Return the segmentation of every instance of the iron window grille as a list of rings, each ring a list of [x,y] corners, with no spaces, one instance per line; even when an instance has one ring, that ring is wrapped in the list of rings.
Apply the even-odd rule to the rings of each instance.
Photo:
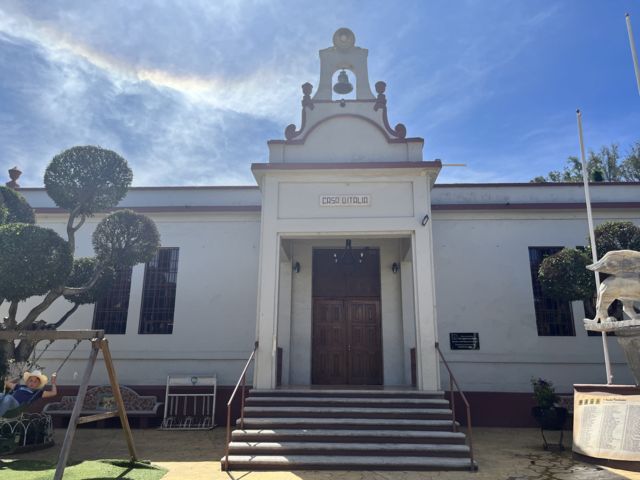
[[[97,301],[94,308],[93,329],[103,329],[106,334],[125,334],[128,314],[132,272],[132,266],[120,267],[116,269],[114,280],[109,292],[101,299]]]
[[[575,329],[573,315],[570,302],[553,299],[545,295],[542,290],[538,277],[538,272],[540,265],[545,257],[552,255],[560,251],[564,247],[529,247],[530,270],[533,292],[538,336],[575,336]]]
[[[146,264],[145,269],[139,329],[139,334],[171,334],[173,330],[179,251],[176,246],[175,248],[160,248],[154,258]]]

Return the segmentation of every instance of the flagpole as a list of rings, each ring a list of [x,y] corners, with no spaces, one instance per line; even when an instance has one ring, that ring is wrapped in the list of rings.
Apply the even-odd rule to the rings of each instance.
[[[627,13],[625,16],[628,33],[634,68],[637,84],[638,91],[640,95],[640,69],[638,65],[638,60],[630,19],[630,15]]]
[[[588,224],[593,263],[597,263],[598,257],[596,246],[591,205],[588,174],[584,146],[581,113],[579,109],[576,111],[579,136],[580,149],[581,155],[583,183],[584,185]],[[602,338],[607,384],[612,384],[613,378],[611,372],[611,367],[606,332],[601,332]],[[595,275],[596,290],[598,293],[600,286],[600,281],[599,274],[596,270]]]

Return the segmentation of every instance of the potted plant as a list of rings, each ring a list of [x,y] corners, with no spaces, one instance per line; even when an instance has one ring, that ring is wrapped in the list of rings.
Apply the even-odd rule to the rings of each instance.
[[[544,433],[545,430],[560,430],[561,432],[559,443],[556,448],[563,449],[562,441],[563,435],[562,431],[567,419],[568,413],[567,408],[560,406],[560,398],[556,393],[552,382],[539,378],[532,378],[531,383],[533,388],[534,398],[537,405],[532,408],[532,415],[537,421],[541,429],[545,449],[552,448],[547,442]]]

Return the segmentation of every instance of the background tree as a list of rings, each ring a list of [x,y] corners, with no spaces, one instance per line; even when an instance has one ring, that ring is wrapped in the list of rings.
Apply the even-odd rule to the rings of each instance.
[[[626,157],[622,163],[622,170],[625,177],[630,181],[640,181],[640,142],[636,142],[632,147]]]
[[[54,157],[46,170],[44,180],[46,191],[55,204],[69,212],[65,240],[53,230],[35,225],[33,210],[21,195],[5,187],[0,187],[0,305],[8,302],[8,313],[1,324],[0,328],[12,330],[54,329],[60,327],[82,304],[93,303],[109,289],[115,267],[131,266],[151,260],[159,247],[159,235],[153,220],[132,211],[122,210],[106,215],[97,225],[92,238],[96,257],[74,259],[76,233],[91,215],[115,207],[126,194],[132,180],[132,173],[125,159],[114,152],[93,146],[82,146],[69,149]],[[3,341],[0,346],[5,358],[24,363],[35,347],[30,341],[22,340],[16,344]],[[60,318],[43,318],[44,313],[60,296],[72,303],[72,307]],[[35,297],[36,304],[20,313],[21,302]]]
[[[542,261],[538,272],[538,276],[543,292],[548,296],[555,299],[565,301],[585,301],[586,314],[592,317],[595,313],[594,302],[596,294],[595,281],[593,272],[587,270],[586,266],[592,263],[591,247],[586,247],[581,249],[565,248],[555,254],[548,256]],[[609,251],[625,249],[640,251],[640,227],[628,221],[610,221],[599,225],[594,230],[598,257],[601,258]],[[601,279],[605,278],[604,274],[601,274]]]
[[[622,159],[617,144],[601,147],[598,152],[590,151],[587,157],[587,164],[588,176],[591,181],[604,182],[613,182],[640,181],[640,142],[636,142]],[[579,158],[571,156],[567,159],[564,169],[560,171],[551,171],[545,176],[536,177],[530,181],[536,183],[555,182],[582,182],[582,165]]]

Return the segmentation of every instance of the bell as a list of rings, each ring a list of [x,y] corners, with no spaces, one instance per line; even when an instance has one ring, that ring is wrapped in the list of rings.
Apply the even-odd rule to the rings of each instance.
[[[350,93],[353,89],[353,85],[349,81],[348,75],[344,69],[338,74],[338,82],[334,85],[333,89],[335,93],[340,94],[346,94]]]

